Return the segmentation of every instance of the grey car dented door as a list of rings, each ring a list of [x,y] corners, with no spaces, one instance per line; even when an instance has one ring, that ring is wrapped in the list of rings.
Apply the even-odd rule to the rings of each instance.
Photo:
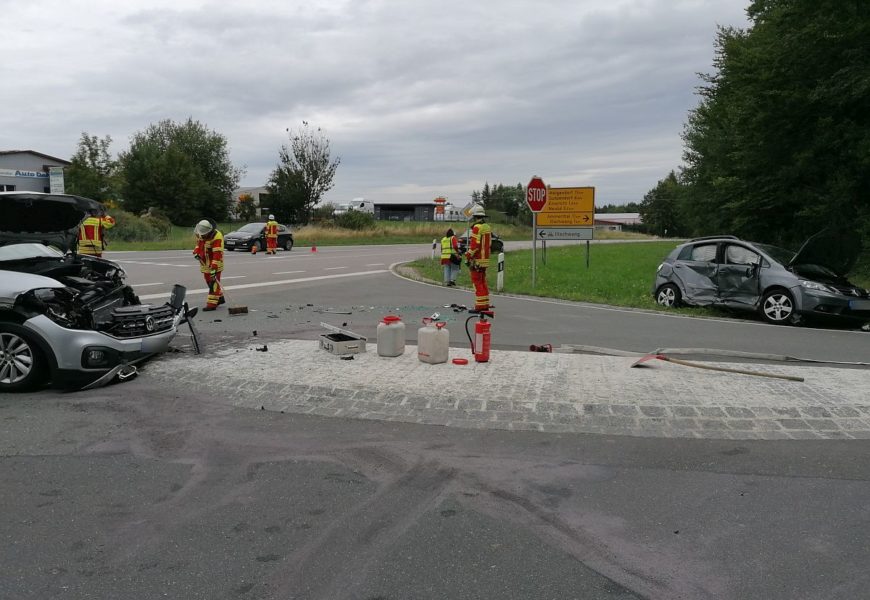
[[[759,272],[763,265],[763,259],[758,253],[740,244],[734,243],[727,243],[724,247],[717,274],[717,281],[720,302],[726,305],[737,305],[743,307],[753,307],[757,305],[760,294]]]
[[[716,281],[718,266],[716,261],[718,244],[714,242],[686,246],[680,254],[673,266],[675,276],[680,282],[686,293],[686,300],[692,303],[706,304],[715,302],[718,295]]]

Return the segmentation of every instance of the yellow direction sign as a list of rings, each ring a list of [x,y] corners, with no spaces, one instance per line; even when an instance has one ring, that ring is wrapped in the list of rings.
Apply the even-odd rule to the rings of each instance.
[[[537,215],[537,227],[557,227],[561,228],[572,227],[585,227],[592,228],[594,224],[594,187],[548,188],[547,201],[543,208]]]

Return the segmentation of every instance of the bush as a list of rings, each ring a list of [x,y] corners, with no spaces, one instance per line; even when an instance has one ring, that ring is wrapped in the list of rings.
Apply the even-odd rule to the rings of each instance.
[[[335,217],[335,224],[339,227],[354,230],[360,230],[373,229],[375,226],[375,220],[373,215],[364,212],[353,210],[349,211]]]
[[[116,210],[110,213],[116,222],[114,227],[106,231],[106,236],[110,248],[112,240],[128,241],[152,241],[166,239],[171,228],[168,219],[161,219],[159,215],[148,215],[140,217],[125,211]]]

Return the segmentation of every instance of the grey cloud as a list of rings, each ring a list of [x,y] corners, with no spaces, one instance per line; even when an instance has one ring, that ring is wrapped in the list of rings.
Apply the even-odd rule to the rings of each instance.
[[[286,127],[297,127],[303,119],[324,128],[342,162],[330,200],[364,195],[387,200],[427,200],[440,189],[473,191],[485,182],[514,184],[536,173],[563,182],[597,186],[599,203],[637,200],[681,160],[680,132],[688,110],[696,104],[697,71],[710,71],[716,24],[743,25],[743,8],[731,0],[485,1],[401,2],[397,0],[293,3],[190,2],[179,0],[154,4],[105,4],[99,23],[59,2],[54,8],[67,27],[56,37],[42,39],[38,48],[20,34],[13,38],[23,46],[0,40],[0,49],[17,67],[5,115],[0,116],[0,147],[28,147],[65,157],[73,153],[81,131],[114,137],[116,150],[123,150],[130,135],[161,119],[195,118],[227,136],[235,162],[247,165],[246,185],[262,185],[275,165]],[[61,71],[49,75],[49,56],[64,57]]]

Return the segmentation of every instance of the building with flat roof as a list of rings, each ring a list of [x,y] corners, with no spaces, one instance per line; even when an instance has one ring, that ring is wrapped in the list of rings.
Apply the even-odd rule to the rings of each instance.
[[[0,191],[17,191],[42,192],[49,193],[51,190],[50,167],[58,167],[62,168],[71,165],[69,161],[31,150],[0,150]]]

